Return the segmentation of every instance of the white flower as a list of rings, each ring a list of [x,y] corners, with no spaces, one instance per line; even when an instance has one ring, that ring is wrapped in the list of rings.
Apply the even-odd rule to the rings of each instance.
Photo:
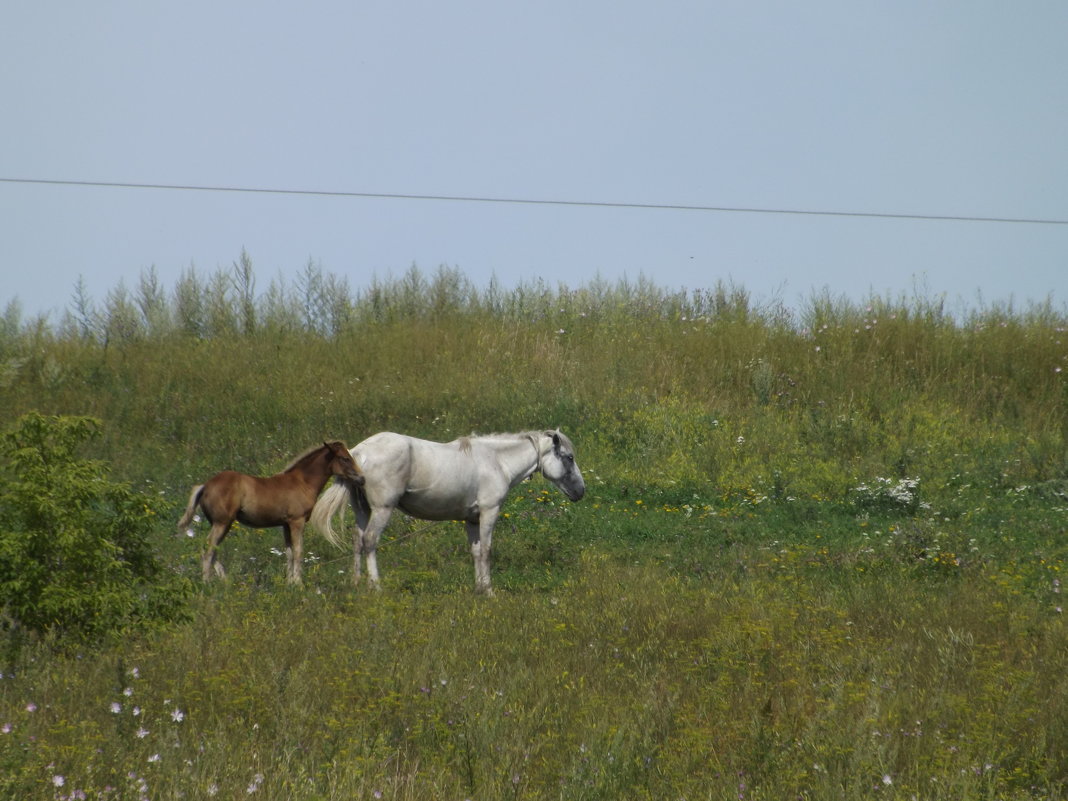
[[[65,777],[61,775],[54,775],[52,778],[52,782],[54,786],[58,788],[64,786],[65,782]]]
[[[171,717],[174,722],[179,723],[183,721],[185,716],[181,710],[176,708],[171,712]]]
[[[112,702],[110,706],[110,711],[114,714],[118,714],[121,712],[122,708],[121,704],[117,702]]]
[[[257,792],[264,779],[263,774],[259,773],[254,775],[253,780],[247,788],[247,794],[252,794]]]
[[[888,774],[884,774],[882,778],[882,783],[887,786],[892,785],[893,782],[891,776]]]

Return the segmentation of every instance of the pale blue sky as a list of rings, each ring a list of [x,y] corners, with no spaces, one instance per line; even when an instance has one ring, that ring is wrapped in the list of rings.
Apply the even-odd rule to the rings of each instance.
[[[976,217],[1068,219],[1068,3],[1052,2],[634,2],[615,0],[507,2],[202,2],[12,0],[0,9],[0,178],[9,178]],[[504,286],[535,278],[577,286],[591,279],[646,276],[666,288],[702,287],[730,279],[761,298],[796,303],[825,288],[844,296],[944,294],[950,304],[1053,299],[1058,308],[1068,302],[1068,225],[1051,225],[129,189],[0,182],[0,305],[17,296],[28,313],[66,307],[80,274],[98,301],[122,279],[133,289],[143,269],[153,265],[168,288],[190,264],[206,275],[248,250],[263,288],[279,274],[291,281],[311,259],[358,289],[416,264],[428,273],[447,263],[483,286],[494,273]]]

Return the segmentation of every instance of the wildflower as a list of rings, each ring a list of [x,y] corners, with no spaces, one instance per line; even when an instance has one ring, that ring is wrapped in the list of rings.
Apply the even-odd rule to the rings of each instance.
[[[52,778],[52,782],[55,788],[63,787],[65,783],[65,776],[56,774]]]
[[[218,794],[219,789],[218,784],[214,783],[209,785],[207,789],[207,794],[209,797],[213,797]]]
[[[130,687],[128,687],[123,690],[123,695],[126,697],[132,697],[134,690]]]
[[[148,736],[150,732],[146,729],[144,727],[140,727],[135,733],[136,737],[139,739],[143,739]]]
[[[114,714],[118,714],[121,712],[122,708],[121,704],[117,702],[112,702],[110,706],[110,711]]]
[[[157,763],[161,761],[161,756],[158,752],[149,757],[147,761],[150,763]]]
[[[132,678],[136,679],[140,677],[139,668],[135,666],[129,670],[129,674]]]
[[[173,722],[178,723],[183,722],[185,715],[181,710],[176,708],[172,711],[171,716]]]
[[[882,778],[882,783],[887,786],[891,786],[893,782],[891,776],[888,774],[884,774]]]
[[[247,794],[252,794],[257,792],[264,779],[264,775],[261,773],[254,774],[253,780],[246,790]]]

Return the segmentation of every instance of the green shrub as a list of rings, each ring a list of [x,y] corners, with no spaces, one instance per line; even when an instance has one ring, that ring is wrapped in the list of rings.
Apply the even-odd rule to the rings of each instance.
[[[13,428],[0,435],[0,620],[6,629],[89,638],[124,630],[135,624],[183,618],[189,582],[163,574],[149,546],[149,535],[156,523],[156,502],[132,491],[128,486],[110,481],[102,462],[77,458],[76,450],[99,433],[99,422],[87,417],[49,417],[33,412],[20,417]]]

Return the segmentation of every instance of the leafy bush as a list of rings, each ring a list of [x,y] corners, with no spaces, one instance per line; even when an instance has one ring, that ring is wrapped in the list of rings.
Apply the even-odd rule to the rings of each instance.
[[[0,435],[0,620],[5,628],[89,638],[123,630],[135,625],[184,617],[188,581],[163,574],[148,544],[157,513],[154,501],[132,491],[127,485],[110,481],[103,463],[76,457],[78,447],[99,434],[99,422],[87,417],[48,417],[35,412],[20,417],[13,428]]]

